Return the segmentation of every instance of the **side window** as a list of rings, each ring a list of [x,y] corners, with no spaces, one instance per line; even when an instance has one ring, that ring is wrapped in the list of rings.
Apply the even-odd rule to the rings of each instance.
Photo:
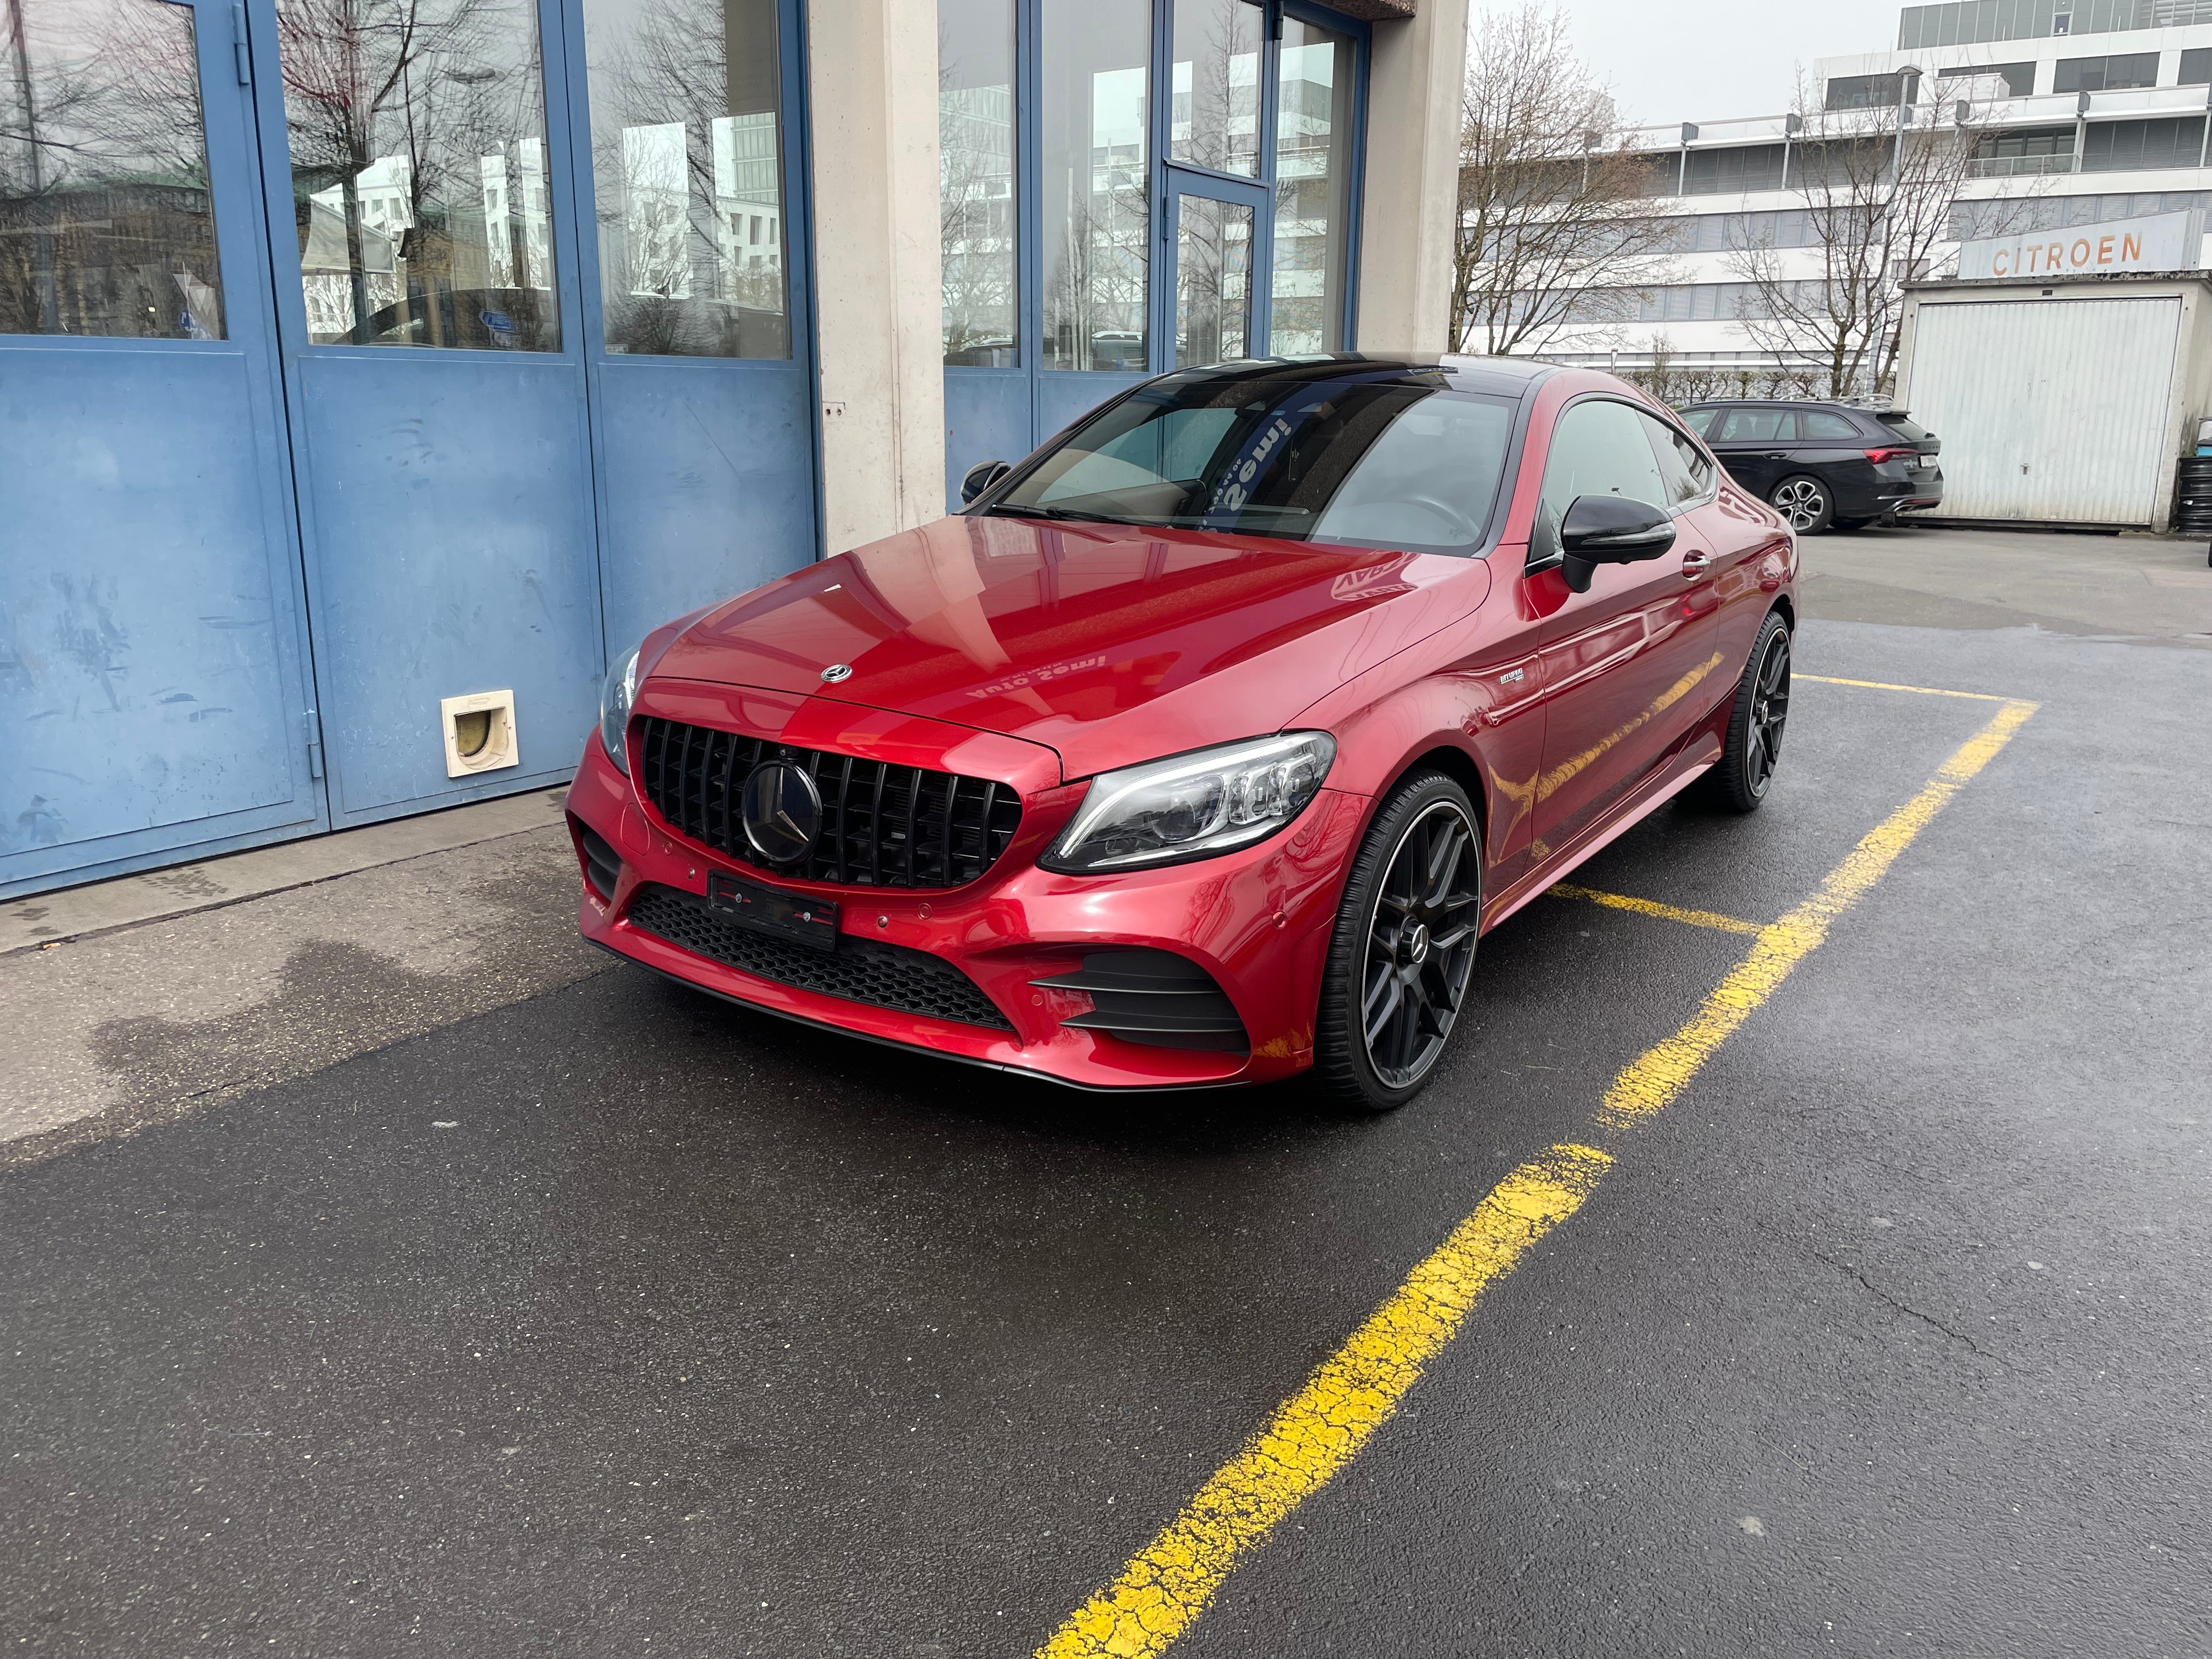
[[[1848,443],[1861,441],[1861,435],[1856,425],[1847,417],[1829,411],[1808,410],[1800,412],[1801,434],[1808,441],[1839,441]]]
[[[1682,506],[1701,500],[1713,487],[1713,466],[1695,444],[1668,422],[1650,415],[1639,414],[1653,447],[1671,505]]]
[[[1684,422],[1700,436],[1710,439],[1713,424],[1724,411],[1716,407],[1687,410],[1681,415]]]
[[[1724,442],[1783,442],[1795,440],[1795,416],[1792,411],[1768,407],[1750,406],[1729,410],[1715,441]]]
[[[1572,405],[1555,426],[1547,457],[1530,552],[1532,563],[1547,560],[1559,551],[1558,526],[1572,501],[1584,495],[1611,495],[1642,502],[1662,512],[1668,510],[1668,493],[1639,412],[1624,404],[1599,399]]]

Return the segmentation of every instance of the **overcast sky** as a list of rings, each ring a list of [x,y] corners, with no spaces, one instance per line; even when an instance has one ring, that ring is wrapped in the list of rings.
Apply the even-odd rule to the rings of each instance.
[[[1789,109],[1799,65],[1808,74],[1816,58],[1886,50],[1893,46],[1902,0],[1821,0],[1818,4],[1776,3],[1776,0],[1676,0],[1672,5],[1645,0],[1563,0],[1583,57],[1601,81],[1611,83],[1626,122],[1641,125],[1775,113]],[[1479,9],[1496,9],[1503,0],[1476,0]]]

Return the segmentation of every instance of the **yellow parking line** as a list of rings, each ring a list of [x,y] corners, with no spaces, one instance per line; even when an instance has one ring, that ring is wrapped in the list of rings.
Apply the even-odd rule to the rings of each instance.
[[[1580,1206],[1613,1158],[1594,1147],[1563,1144],[1510,1173],[1273,1416],[1126,1568],[1066,1621],[1039,1651],[1041,1659],[1158,1654],[1183,1633],[1237,1562],[1299,1504],[1340,1469],[1396,1407],[1428,1360],[1456,1334],[1486,1285],[1510,1270],[1529,1248]]]
[[[1800,673],[1793,675],[1794,679],[1834,684],[1972,700],[2006,702],[2014,701],[1999,696],[1938,688],[1930,688]]]
[[[1391,1414],[1429,1363],[1462,1328],[1482,1291],[1586,1200],[1613,1160],[1596,1147],[1563,1143],[1513,1171],[1382,1304],[1125,1567],[1067,1619],[1038,1650],[1037,1659],[1152,1659],[1188,1630],[1231,1573],[1303,1501],[1345,1466]],[[1599,1121],[1618,1133],[1676,1099],[1709,1056],[1826,938],[1832,922],[1870,890],[1911,842],[2036,710],[2035,703],[2008,699],[1985,726],[1950,757],[1923,790],[1862,839],[1809,899],[1759,933],[1750,955],[1723,981],[1686,1025],[1623,1070],[1605,1097]]]
[[[1721,981],[1690,1022],[1620,1073],[1605,1097],[1601,1114],[1609,1126],[1617,1127],[1659,1110],[1674,1100],[1710,1054],[1768,997],[1797,963],[1824,941],[1832,921],[1866,893],[1965,783],[1978,773],[2038,708],[2033,702],[2007,701],[1984,727],[1953,755],[1917,794],[1861,840],[1813,896],[1760,932],[1749,956]]]
[[[1680,908],[1650,900],[1562,884],[1547,890],[1551,896],[1588,902],[1604,906],[1690,925],[1743,934],[1757,934],[1762,930],[1760,924],[1708,911]]]

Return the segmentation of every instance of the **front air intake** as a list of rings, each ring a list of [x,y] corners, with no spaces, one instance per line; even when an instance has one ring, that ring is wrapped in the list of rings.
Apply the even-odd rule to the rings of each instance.
[[[1198,964],[1167,951],[1133,948],[1085,954],[1079,971],[1030,981],[1036,987],[1086,992],[1093,1000],[1092,1011],[1062,1019],[1063,1026],[1103,1032],[1141,1046],[1218,1052],[1249,1053],[1249,1036],[1233,1005],[1212,976]]]

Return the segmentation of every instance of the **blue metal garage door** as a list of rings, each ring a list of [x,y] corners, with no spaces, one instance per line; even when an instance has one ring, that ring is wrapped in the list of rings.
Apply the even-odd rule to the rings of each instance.
[[[220,0],[74,0],[68,7],[0,0],[0,894],[321,826],[325,805],[312,763],[302,609],[248,100],[228,4]]]
[[[12,444],[0,541],[7,628],[0,690],[13,732],[0,774],[0,893],[561,781],[575,762],[605,664],[653,623],[816,556],[817,513],[805,216],[793,199],[801,52],[793,0],[0,0],[15,59],[0,106],[0,407]],[[479,770],[449,742],[448,700],[511,693],[514,716]]]

